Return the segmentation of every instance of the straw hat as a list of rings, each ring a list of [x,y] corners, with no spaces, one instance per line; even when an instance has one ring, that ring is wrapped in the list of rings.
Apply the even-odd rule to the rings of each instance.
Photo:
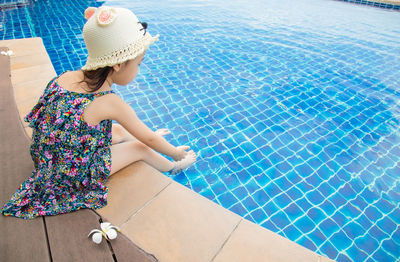
[[[89,54],[85,66],[81,68],[84,70],[94,70],[101,67],[110,66],[121,63],[134,58],[141,54],[153,43],[158,40],[159,35],[152,37],[146,30],[147,24],[139,21],[137,17],[129,9],[104,6],[98,8],[90,7],[85,10],[85,17],[87,21],[83,29],[83,35],[86,45]]]

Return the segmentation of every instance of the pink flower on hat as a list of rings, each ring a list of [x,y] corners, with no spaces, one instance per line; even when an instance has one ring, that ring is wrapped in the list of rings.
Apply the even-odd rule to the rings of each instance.
[[[92,7],[88,7],[85,11],[84,15],[86,20],[89,20],[93,15],[97,9],[98,8]]]
[[[105,8],[100,8],[100,11],[97,16],[97,20],[98,24],[104,26],[109,24],[113,22],[116,16],[116,12],[114,8],[103,7]]]
[[[111,17],[111,12],[108,10],[103,10],[99,15],[99,21],[103,23],[106,23]]]
[[[93,7],[89,7],[85,10],[84,15],[86,20],[88,20],[96,13],[97,13],[96,18],[98,24],[102,26],[103,26],[107,25],[113,22],[115,18],[117,13],[115,9],[111,7],[108,7],[104,6],[99,8]]]

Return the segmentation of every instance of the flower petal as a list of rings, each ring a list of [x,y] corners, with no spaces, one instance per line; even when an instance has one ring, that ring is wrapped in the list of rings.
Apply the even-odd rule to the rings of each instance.
[[[108,238],[111,239],[115,239],[117,236],[117,231],[114,229],[108,229],[106,233]]]
[[[114,228],[115,229],[119,232],[121,232],[119,227],[115,226],[110,226],[110,228]]]
[[[102,240],[102,236],[103,236],[101,232],[96,232],[98,233],[93,234],[92,238],[93,242],[97,243],[95,244],[100,244]]]
[[[111,223],[107,222],[104,222],[100,224],[102,231],[105,231],[110,227]]]
[[[95,232],[97,232],[101,233],[103,232],[97,229],[93,229],[88,235],[89,238],[91,234]]]

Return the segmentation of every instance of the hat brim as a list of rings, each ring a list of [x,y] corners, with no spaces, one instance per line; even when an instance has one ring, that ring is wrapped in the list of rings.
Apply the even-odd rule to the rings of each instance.
[[[141,40],[134,43],[130,44],[122,49],[113,51],[112,53],[106,54],[104,56],[95,58],[94,59],[89,55],[87,58],[86,64],[81,68],[82,70],[89,71],[108,66],[112,66],[118,64],[123,63],[129,60],[133,59],[142,54],[147,50],[150,45],[159,40],[159,34],[153,37],[147,32],[145,36]]]

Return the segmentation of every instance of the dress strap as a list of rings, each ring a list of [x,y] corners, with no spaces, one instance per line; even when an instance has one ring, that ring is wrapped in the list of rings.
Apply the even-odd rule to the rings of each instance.
[[[112,93],[114,93],[114,91],[113,90],[110,90],[106,91],[94,93],[94,96],[98,97],[101,96]]]

